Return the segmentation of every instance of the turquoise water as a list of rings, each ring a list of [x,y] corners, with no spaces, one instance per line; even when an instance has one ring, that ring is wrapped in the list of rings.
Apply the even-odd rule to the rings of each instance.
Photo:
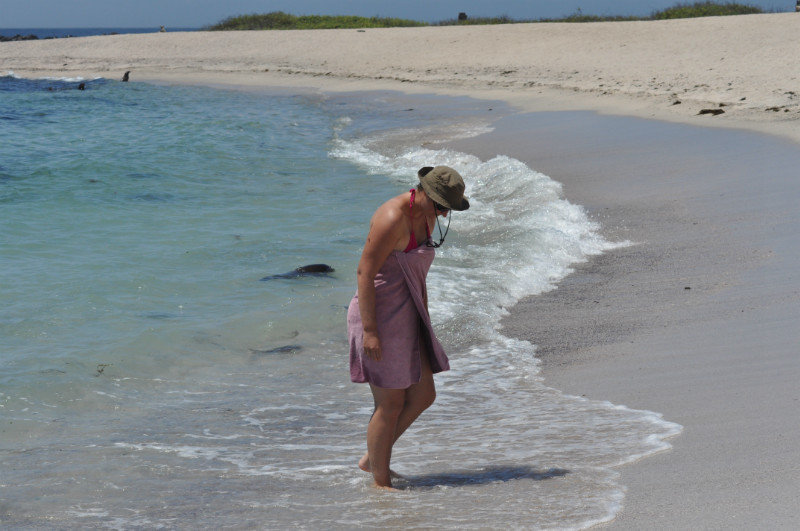
[[[668,447],[663,439],[680,429],[654,413],[564,395],[539,379],[534,345],[502,336],[499,319],[520,297],[553,288],[574,263],[612,247],[580,207],[564,200],[559,183],[507,156],[484,160],[442,148],[440,141],[489,131],[494,114],[484,102],[380,93],[339,95],[243,92],[90,80],[81,92],[77,80],[21,80],[10,75],[0,78],[0,482],[0,523],[6,525],[105,528],[165,527],[350,528],[355,526],[485,528],[503,521],[507,526],[577,528],[614,517],[624,493],[613,466]],[[454,368],[437,378],[438,402],[397,444],[393,465],[407,477],[398,496],[377,493],[354,464],[364,450],[364,431],[373,406],[368,388],[349,383],[344,313],[355,288],[354,273],[370,215],[381,202],[413,185],[416,169],[427,164],[451,164],[466,177],[472,209],[456,217],[429,276],[431,315]],[[260,281],[308,263],[328,263],[336,270],[331,275]]]
[[[3,378],[21,385],[35,385],[43,370],[62,371],[82,382],[94,373],[68,370],[74,364],[137,376],[150,375],[175,363],[169,352],[176,343],[196,335],[235,329],[238,342],[266,348],[264,335],[279,313],[282,320],[308,316],[309,328],[332,327],[339,317],[332,305],[344,299],[334,280],[322,279],[291,286],[257,281],[266,274],[286,272],[306,262],[332,262],[343,271],[353,270],[353,251],[361,236],[358,225],[369,206],[349,205],[347,190],[353,185],[351,165],[328,159],[325,147],[332,134],[332,117],[293,97],[276,97],[265,103],[249,95],[188,88],[164,88],[95,81],[84,91],[71,90],[68,83],[40,83],[42,87],[4,92],[0,199],[4,239],[0,277],[0,333],[4,341]],[[310,284],[323,284],[333,289],[301,296]],[[191,356],[196,363],[209,354],[200,350]],[[318,299],[324,299],[325,309],[318,312]],[[321,205],[331,217],[318,215]]]

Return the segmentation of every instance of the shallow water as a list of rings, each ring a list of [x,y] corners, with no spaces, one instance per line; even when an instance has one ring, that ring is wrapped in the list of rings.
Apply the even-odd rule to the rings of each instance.
[[[498,332],[501,315],[520,297],[553,288],[573,264],[611,247],[580,207],[563,200],[559,183],[511,158],[485,160],[437,148],[436,142],[486,131],[494,115],[508,111],[471,100],[370,93],[335,97],[239,92],[93,80],[80,92],[75,81],[31,81],[0,77],[0,234],[0,463],[0,522],[8,526],[103,527],[431,527],[488,527],[501,522],[512,527],[577,528],[614,517],[624,493],[613,466],[668,447],[663,439],[680,429],[655,414],[565,395],[540,382],[533,345],[504,337]],[[373,407],[368,388],[348,382],[345,312],[355,287],[354,272],[370,214],[379,203],[413,185],[416,168],[448,163],[466,177],[472,209],[457,215],[429,276],[431,316],[454,369],[437,377],[438,402],[399,440],[392,466],[407,476],[398,495],[376,492],[354,464],[364,449],[365,426]],[[337,270],[329,275],[259,281],[309,263],[328,263]]]

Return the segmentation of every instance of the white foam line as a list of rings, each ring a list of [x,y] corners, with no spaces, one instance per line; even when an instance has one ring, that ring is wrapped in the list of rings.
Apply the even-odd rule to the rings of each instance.
[[[490,350],[535,352],[535,346],[527,342],[506,337],[499,333],[501,317],[523,297],[551,289],[572,270],[573,264],[610,249],[631,245],[628,241],[614,243],[606,241],[599,233],[600,226],[589,219],[582,207],[570,203],[561,196],[561,185],[547,176],[532,170],[519,160],[500,156],[484,162],[471,155],[445,150],[413,149],[393,159],[370,150],[366,140],[349,142],[337,139],[330,155],[352,161],[375,174],[386,174],[405,180],[421,166],[442,164],[454,167],[466,177],[472,209],[458,215],[458,225],[453,227],[459,233],[461,248],[442,248],[443,257],[451,256],[452,266],[432,270],[434,280],[431,284],[431,313],[435,320],[455,319],[471,312],[475,317],[462,322],[478,323],[484,327],[483,337],[495,337]],[[558,393],[563,396],[631,414],[638,420],[650,424],[654,432],[644,437],[639,443],[646,449],[605,465],[613,468],[671,448],[667,440],[683,431],[680,425],[664,420],[662,414]],[[615,483],[605,515],[585,521],[580,527],[588,527],[612,520],[620,510],[624,492],[624,486]],[[462,371],[477,370],[482,352],[488,345],[472,347],[469,363]],[[538,362],[524,367],[529,375],[536,375]],[[523,355],[508,362],[525,365]],[[463,305],[465,300],[475,301],[469,306]],[[497,272],[505,272],[499,282]],[[473,260],[471,269],[466,263]]]
[[[37,77],[25,77],[19,76],[13,71],[7,70],[5,74],[1,77],[9,77],[20,80],[25,79],[34,81],[39,80],[51,81],[74,82],[94,81],[104,79],[102,76],[95,77],[90,79],[78,76],[79,77],[55,77],[51,76]]]

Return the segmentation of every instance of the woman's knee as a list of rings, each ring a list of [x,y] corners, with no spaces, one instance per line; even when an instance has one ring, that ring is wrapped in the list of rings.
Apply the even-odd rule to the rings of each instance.
[[[413,408],[423,411],[429,408],[434,402],[436,398],[436,393],[435,388],[431,381],[431,384],[417,388],[415,393],[409,397],[409,402],[413,402]]]
[[[432,406],[435,401],[436,397],[436,391],[435,389],[432,385],[430,389],[425,395],[424,408],[426,409]]]
[[[404,397],[401,396],[397,397],[393,397],[382,400],[376,405],[376,413],[386,418],[397,418],[402,411],[405,403]]]

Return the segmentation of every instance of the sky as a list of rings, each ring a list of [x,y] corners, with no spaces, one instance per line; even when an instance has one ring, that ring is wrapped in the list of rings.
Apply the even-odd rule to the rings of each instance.
[[[158,26],[195,28],[213,24],[234,15],[282,11],[296,15],[315,14],[400,17],[430,22],[454,18],[462,11],[471,16],[495,16],[506,15],[515,19],[558,17],[572,14],[579,8],[583,14],[612,15],[648,15],[654,11],[677,4],[680,0],[396,0],[0,0],[0,28],[119,27],[141,27]],[[738,0],[738,2],[758,6],[767,10],[794,11],[795,0]]]

